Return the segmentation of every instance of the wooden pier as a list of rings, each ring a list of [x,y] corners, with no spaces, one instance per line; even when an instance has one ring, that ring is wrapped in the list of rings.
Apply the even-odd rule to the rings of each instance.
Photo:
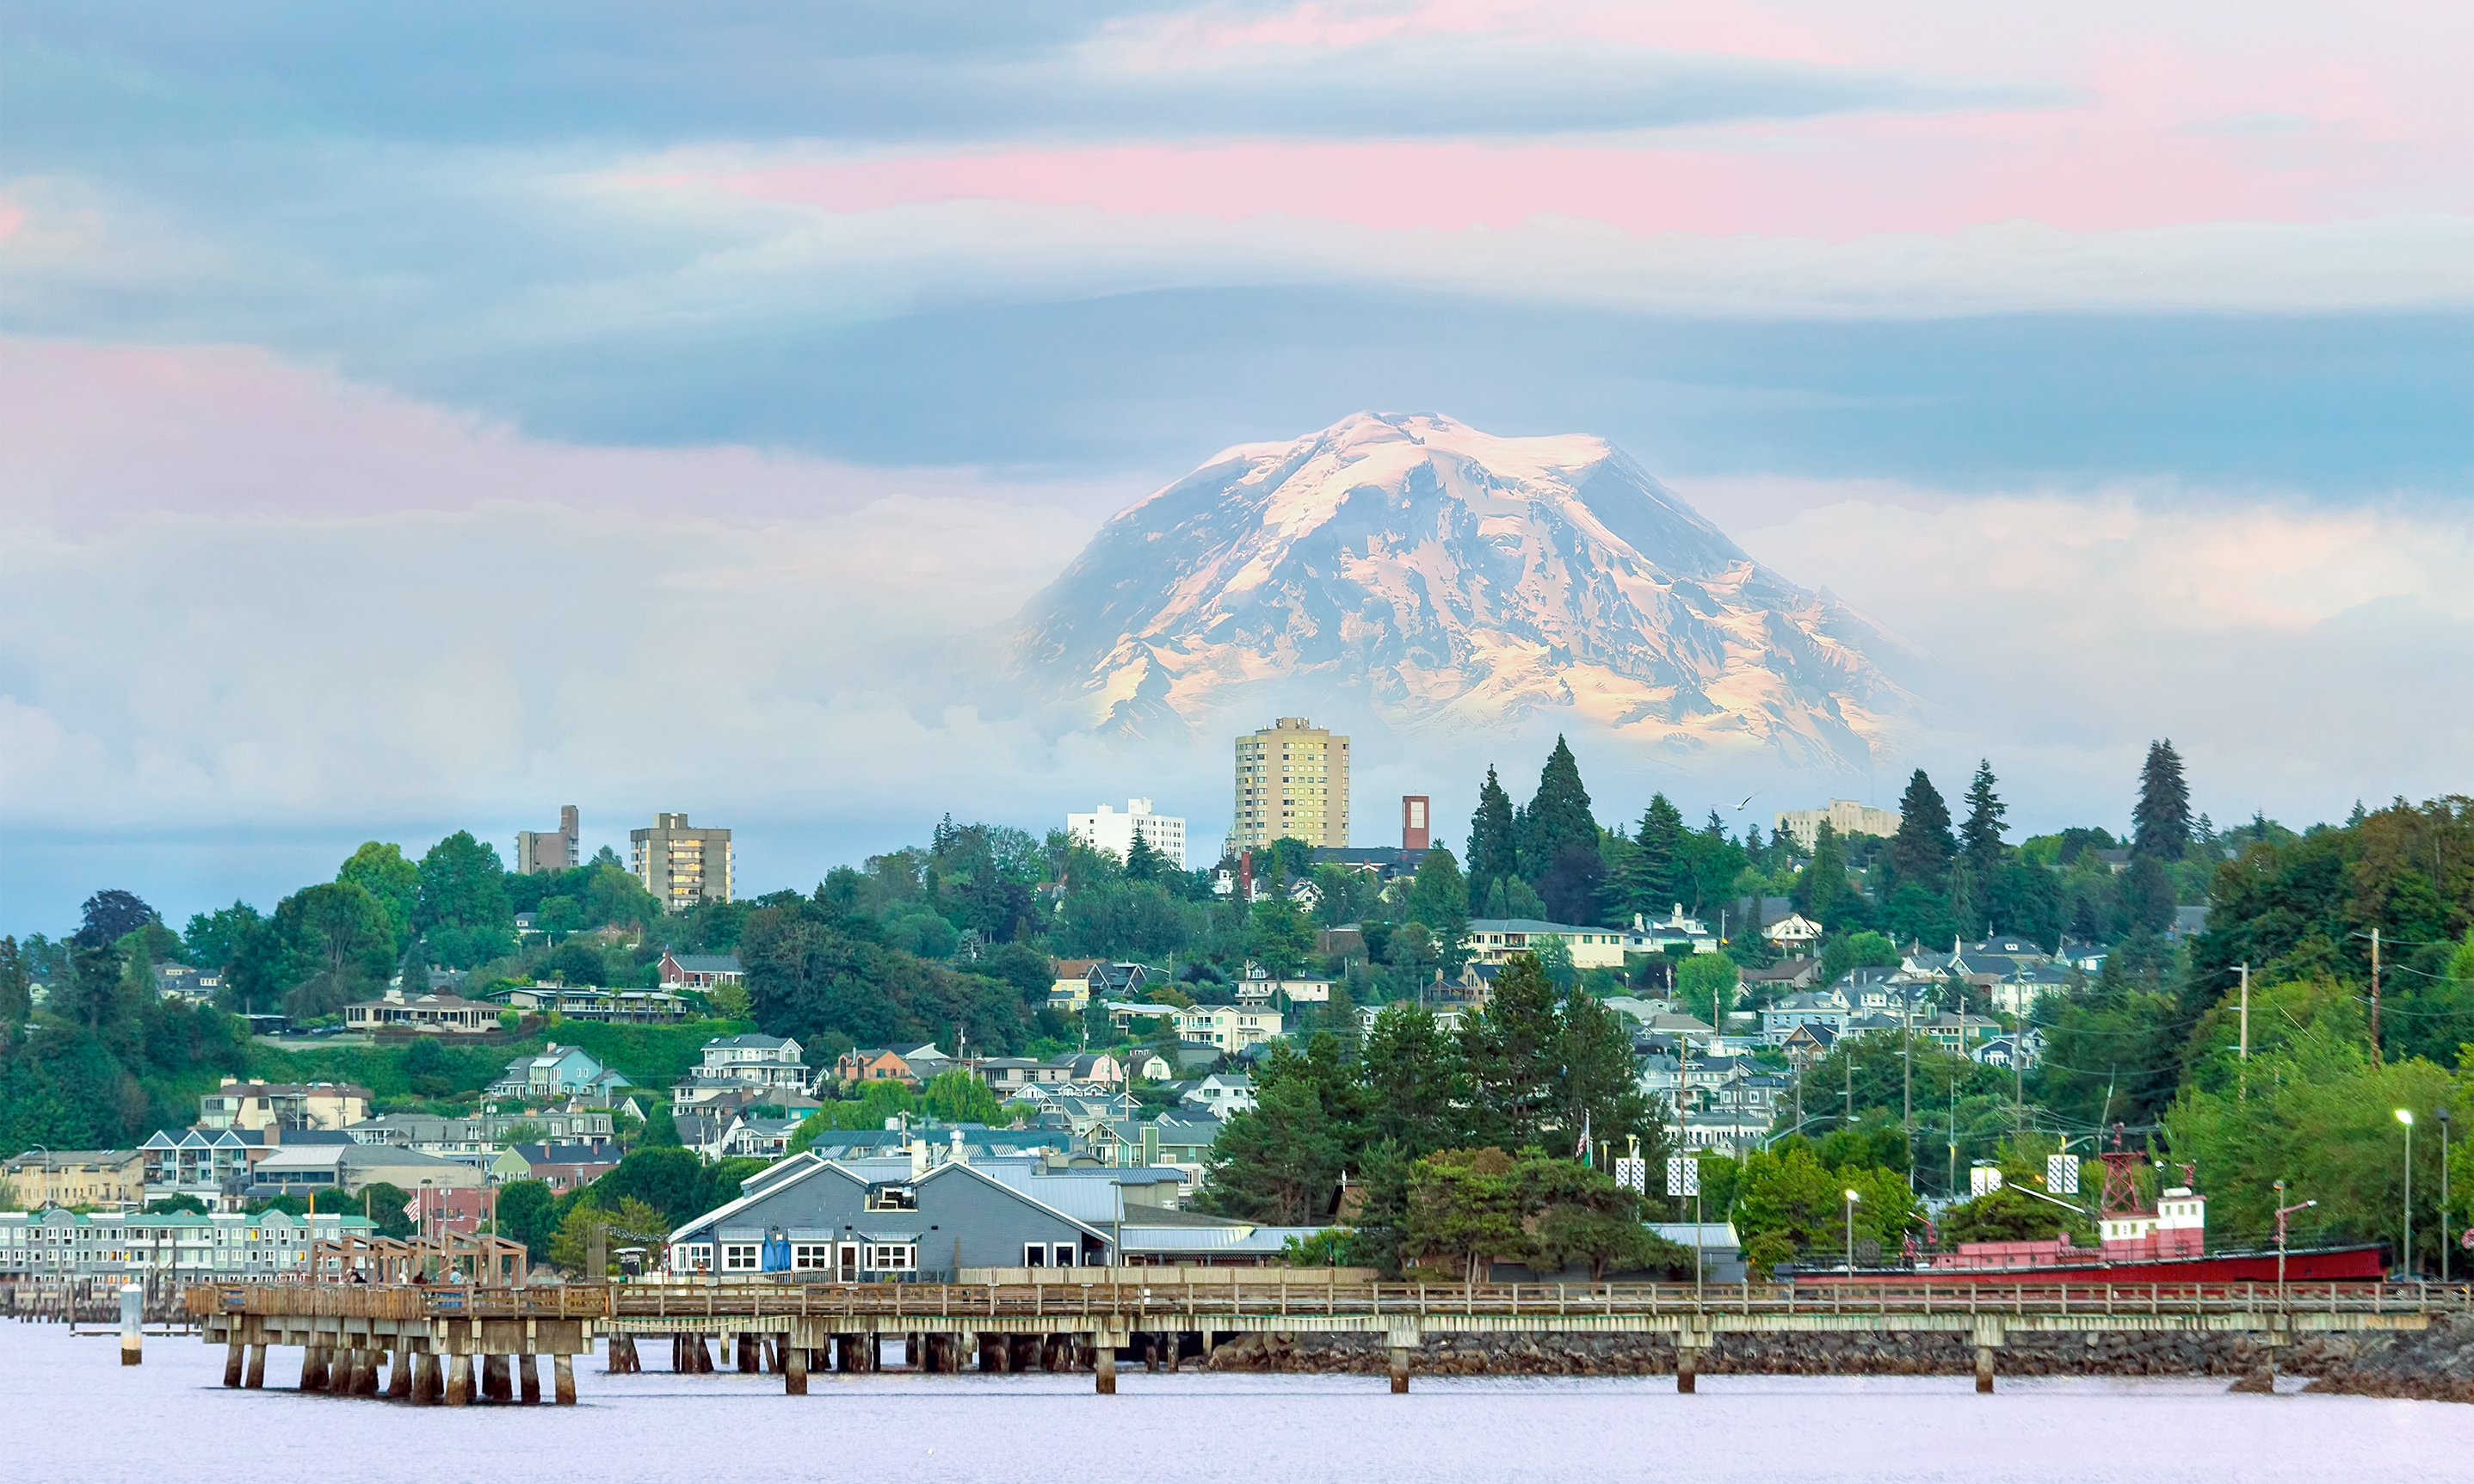
[[[2012,1334],[2111,1331],[2248,1334],[2272,1347],[2308,1332],[2418,1329],[2467,1307],[2462,1293],[2376,1284],[2100,1285],[2013,1283],[1451,1286],[1198,1281],[1171,1271],[1146,1282],[1132,1270],[1093,1269],[1089,1280],[1016,1284],[830,1284],[743,1281],[505,1287],[285,1283],[191,1287],[185,1302],[206,1343],[227,1347],[226,1386],[261,1387],[271,1347],[301,1348],[300,1388],[458,1406],[489,1401],[542,1400],[539,1357],[551,1357],[555,1402],[574,1401],[573,1358],[607,1338],[612,1371],[642,1370],[640,1341],[670,1341],[670,1369],[692,1374],[717,1369],[710,1341],[738,1372],[779,1374],[788,1395],[804,1395],[815,1370],[877,1371],[886,1343],[902,1340],[906,1365],[927,1372],[1090,1370],[1098,1393],[1114,1394],[1119,1354],[1129,1352],[1154,1367],[1245,1333],[1373,1333],[1388,1339],[1393,1391],[1408,1390],[1411,1355],[1426,1333],[1662,1334],[1675,1346],[1678,1391],[1693,1391],[1699,1355],[1724,1334],[1931,1332],[1968,1335],[1976,1349],[1977,1390],[1992,1391],[1999,1351]]]

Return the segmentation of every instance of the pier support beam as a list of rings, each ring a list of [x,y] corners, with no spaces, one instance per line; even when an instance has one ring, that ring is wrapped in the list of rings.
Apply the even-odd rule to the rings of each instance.
[[[542,1399],[541,1381],[538,1365],[538,1355],[527,1351],[517,1358],[520,1396],[522,1404],[539,1405]]]
[[[1408,1348],[1395,1343],[1390,1350],[1390,1390],[1395,1395],[1405,1394],[1409,1391],[1410,1376],[1410,1352]]]
[[[1097,1395],[1113,1396],[1117,1391],[1115,1339],[1113,1335],[1103,1333],[1091,1336],[1094,1356],[1095,1391]]]
[[[785,1394],[791,1396],[804,1396],[808,1394],[808,1350],[785,1343],[782,1348],[784,1363],[781,1369],[785,1381]]]
[[[1679,1343],[1676,1352],[1676,1389],[1679,1394],[1695,1394],[1697,1386],[1699,1346]]]
[[[359,1359],[352,1395],[376,1398],[382,1394],[380,1364],[385,1352],[373,1346],[358,1351]]]
[[[484,1356],[482,1362],[482,1388],[484,1399],[494,1402],[507,1402],[513,1400],[513,1392],[508,1356],[503,1353],[491,1353]]]
[[[417,1406],[435,1405],[443,1400],[443,1384],[436,1356],[427,1351],[413,1352],[413,1384],[410,1400]]]
[[[411,1397],[414,1367],[412,1351],[400,1339],[391,1355],[386,1395],[393,1400],[406,1400]]]
[[[234,1338],[229,1344],[224,1381],[227,1388],[239,1388],[242,1383],[247,1347],[240,1339]]]
[[[327,1384],[327,1367],[325,1348],[313,1343],[303,1346],[302,1372],[298,1389],[304,1392],[324,1391]]]
[[[444,1403],[451,1407],[460,1407],[469,1404],[472,1395],[472,1356],[457,1352],[448,1358]]]
[[[268,1352],[271,1347],[263,1343],[249,1348],[249,1355],[244,1386],[249,1389],[262,1389]]]
[[[759,1367],[756,1336],[743,1332],[736,1335],[736,1369],[742,1375],[758,1373]]]
[[[554,1399],[557,1405],[573,1406],[576,1401],[572,1355],[559,1353],[553,1357]]]
[[[1995,1367],[1996,1352],[2004,1342],[2003,1327],[1997,1321],[1978,1323],[1975,1328],[1976,1358],[1976,1391],[1981,1395],[1992,1395],[1995,1390]]]

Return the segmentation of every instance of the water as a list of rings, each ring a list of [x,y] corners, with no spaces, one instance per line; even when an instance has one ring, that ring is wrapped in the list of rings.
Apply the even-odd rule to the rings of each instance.
[[[275,1351],[265,1392],[225,1391],[222,1352],[187,1338],[149,1338],[142,1368],[122,1369],[113,1337],[71,1338],[64,1327],[0,1322],[0,1478],[103,1484],[711,1484],[716,1478],[779,1484],[849,1479],[980,1481],[1159,1479],[1183,1484],[1311,1484],[1315,1481],[1773,1481],[2216,1484],[2228,1480],[2463,1480],[2474,1465],[2474,1406],[2333,1397],[2226,1395],[2223,1380],[2005,1379],[1993,1399],[1974,1395],[1971,1377],[1701,1377],[1699,1396],[1676,1396],[1672,1380],[1417,1380],[1409,1397],[1392,1397],[1382,1377],[1157,1375],[1121,1367],[1119,1396],[1096,1397],[1089,1376],[813,1376],[809,1398],[785,1397],[778,1376],[603,1376],[599,1359],[578,1363],[579,1406],[426,1408],[272,1389],[298,1379],[298,1350]]]

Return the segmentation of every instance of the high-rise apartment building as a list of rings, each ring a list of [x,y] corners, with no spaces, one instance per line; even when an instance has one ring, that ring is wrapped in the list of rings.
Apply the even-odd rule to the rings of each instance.
[[[731,832],[728,828],[691,828],[687,814],[660,813],[651,828],[631,830],[631,870],[667,911],[685,912],[703,900],[729,901],[733,897],[733,863]]]
[[[1825,809],[1778,812],[1774,824],[1775,832],[1790,835],[1800,849],[1808,851],[1815,848],[1819,826],[1826,821],[1840,838],[1860,834],[1886,838],[1897,834],[1903,821],[1899,813],[1850,801],[1832,799]]]
[[[1349,740],[1298,718],[1278,718],[1273,727],[1238,737],[1235,744],[1235,811],[1230,842],[1239,850],[1264,848],[1278,838],[1293,837],[1317,847],[1346,848],[1349,842]]]
[[[516,839],[515,869],[518,874],[546,873],[576,868],[580,863],[580,816],[577,806],[568,805],[560,809],[560,828],[554,833],[519,831]]]
[[[1180,870],[1187,869],[1185,819],[1153,813],[1151,799],[1129,799],[1128,811],[1120,815],[1108,804],[1099,804],[1095,813],[1067,815],[1067,832],[1092,849],[1112,851],[1121,861],[1128,858],[1137,835]]]

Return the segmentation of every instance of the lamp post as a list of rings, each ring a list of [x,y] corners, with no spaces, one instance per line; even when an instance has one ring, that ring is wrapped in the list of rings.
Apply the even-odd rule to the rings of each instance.
[[[1855,1208],[1860,1199],[1858,1192],[1851,1187],[1844,1191],[1846,1206],[1846,1268],[1851,1279],[1854,1271],[1853,1251],[1853,1215]]]
[[[2277,1280],[2281,1296],[2286,1278],[2287,1220],[2292,1213],[2316,1207],[2316,1199],[2290,1206],[2283,1205],[2282,1200],[2287,1188],[2287,1183],[2281,1180],[2274,1183],[2274,1188],[2279,1205],[2274,1214],[2278,1254]]]
[[[2412,1170],[2411,1146],[2413,1118],[2411,1110],[2397,1109],[2394,1115],[2405,1128],[2404,1159],[2404,1182],[2402,1218],[2403,1245],[2401,1249],[2399,1269],[2401,1281],[2411,1280],[2412,1258]]]
[[[2450,1206],[2448,1150],[2450,1113],[2444,1102],[2436,1108],[2435,1113],[2439,1129],[2441,1191],[2439,1209],[2441,1282],[2445,1285],[2449,1281],[2450,1259],[2449,1246],[2450,1223]]]

